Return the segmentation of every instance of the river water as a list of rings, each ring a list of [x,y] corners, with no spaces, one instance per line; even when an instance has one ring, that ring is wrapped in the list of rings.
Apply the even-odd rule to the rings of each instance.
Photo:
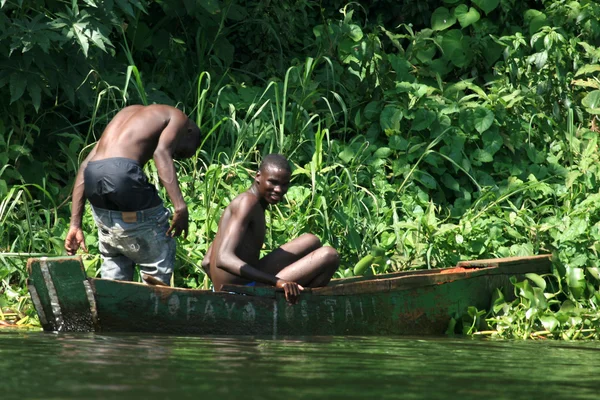
[[[282,399],[600,399],[600,342],[524,341],[502,341],[461,338],[364,337],[332,337],[288,338],[165,336],[150,335],[66,334],[0,331],[0,399]]]

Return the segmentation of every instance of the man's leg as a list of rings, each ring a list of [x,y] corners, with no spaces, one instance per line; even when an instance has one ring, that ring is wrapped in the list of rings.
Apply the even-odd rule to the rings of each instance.
[[[101,266],[101,278],[106,279],[129,281],[133,281],[134,269],[135,265],[133,261],[121,253],[119,249],[111,244],[110,232],[104,227],[99,226],[99,250],[102,256],[103,262]]]
[[[261,259],[258,266],[263,271],[275,275],[282,279],[296,282],[303,286],[310,287],[317,287],[326,286],[337,269],[339,265],[339,256],[336,250],[327,246],[323,247],[317,237],[311,234],[305,234],[280,247]]]
[[[170,212],[162,205],[154,208],[138,212],[142,219],[130,234],[130,240],[134,241],[136,246],[130,246],[131,250],[127,250],[126,254],[139,265],[141,276],[148,275],[161,281],[165,284],[170,286],[172,273],[174,268],[176,252],[176,244],[175,239],[166,234],[169,227]]]
[[[101,278],[106,279],[132,281],[135,267],[134,262],[123,254],[115,241],[119,241],[112,231],[112,222],[109,211],[92,207],[92,212],[98,231],[98,238],[99,240],[98,247],[103,260],[101,267]]]

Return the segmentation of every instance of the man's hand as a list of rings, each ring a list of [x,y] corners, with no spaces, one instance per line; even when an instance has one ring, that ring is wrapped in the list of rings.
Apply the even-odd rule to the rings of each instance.
[[[297,304],[300,293],[304,288],[296,282],[287,281],[280,279],[276,283],[276,288],[283,289],[285,294],[286,301],[292,304]]]
[[[172,237],[176,237],[183,233],[184,239],[187,235],[189,223],[188,221],[189,215],[188,209],[186,208],[181,210],[174,213],[172,223],[166,234]]]
[[[87,248],[86,248],[84,235],[82,229],[79,227],[75,227],[71,226],[69,230],[65,239],[65,248],[68,255],[74,255],[80,247],[87,253]]]

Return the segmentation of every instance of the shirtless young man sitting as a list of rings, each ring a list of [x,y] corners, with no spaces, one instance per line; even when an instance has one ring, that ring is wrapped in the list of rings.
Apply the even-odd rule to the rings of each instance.
[[[165,105],[133,105],[123,109],[110,121],[97,144],[80,166],[73,189],[71,223],[65,241],[65,247],[69,255],[75,254],[80,247],[87,251],[81,224],[86,198],[90,202],[99,237],[99,250],[102,256],[101,276],[106,279],[133,280],[135,264],[139,265],[145,282],[169,284],[175,261],[175,236],[186,235],[188,228],[188,210],[179,186],[173,160],[192,157],[201,143],[199,127],[177,108]],[[169,227],[169,212],[165,207],[154,186],[148,182],[142,167],[153,158],[160,180],[173,204],[175,213]]]
[[[222,285],[228,284],[253,285],[271,285],[284,290],[287,302],[296,303],[301,290],[305,287],[320,287],[328,284],[339,265],[339,257],[336,250],[327,246],[322,246],[319,239],[313,234],[305,234],[281,246],[260,259],[260,251],[264,242],[266,229],[265,211],[270,204],[277,204],[282,200],[288,189],[291,177],[290,165],[286,158],[277,154],[266,155],[250,189],[239,195],[228,205],[220,219],[216,236],[202,262],[202,266],[212,280],[215,290],[221,290]]]

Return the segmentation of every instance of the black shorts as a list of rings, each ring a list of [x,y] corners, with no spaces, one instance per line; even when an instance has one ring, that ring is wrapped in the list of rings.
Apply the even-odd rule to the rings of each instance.
[[[126,158],[117,157],[94,161],[89,161],[84,171],[84,193],[91,205],[98,208],[121,211],[139,211],[155,207],[163,203],[155,187],[150,184],[140,165],[136,161]]]

